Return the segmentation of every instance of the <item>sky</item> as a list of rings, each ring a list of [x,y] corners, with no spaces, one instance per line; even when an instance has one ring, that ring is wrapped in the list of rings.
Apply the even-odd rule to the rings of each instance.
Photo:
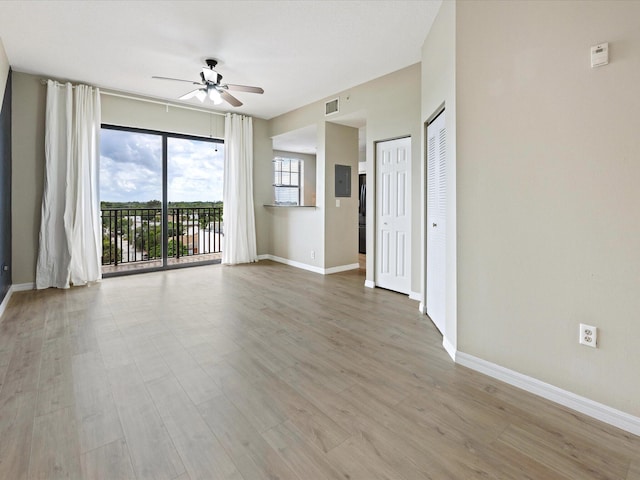
[[[159,135],[107,129],[102,129],[100,141],[100,200],[116,202],[162,200],[162,137]],[[168,137],[168,198],[169,202],[182,201],[222,201],[224,145],[209,142]]]

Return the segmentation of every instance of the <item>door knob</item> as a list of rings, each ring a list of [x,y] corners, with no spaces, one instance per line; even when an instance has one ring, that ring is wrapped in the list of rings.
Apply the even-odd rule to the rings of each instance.
[[[432,225],[433,227],[437,227],[437,223],[433,223]]]

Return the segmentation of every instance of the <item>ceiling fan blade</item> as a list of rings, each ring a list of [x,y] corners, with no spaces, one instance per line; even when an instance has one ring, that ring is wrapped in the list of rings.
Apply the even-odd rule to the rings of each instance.
[[[226,84],[225,86],[229,89],[227,90],[235,91],[239,91],[252,93],[263,94],[264,90],[262,88],[258,87],[249,86],[233,84]]]
[[[205,80],[210,82],[217,83],[217,79],[219,75],[219,73],[211,68],[205,68],[207,67],[203,68],[202,69],[202,73]]]
[[[235,107],[238,107],[244,105],[239,100],[230,94],[226,91],[221,91],[220,94],[223,100],[224,100],[231,105]]]
[[[178,98],[181,100],[187,100],[192,98],[198,95],[198,91],[199,92],[202,90],[200,89],[196,89],[194,90],[189,92]]]
[[[202,84],[200,82],[196,82],[189,80],[180,79],[167,77],[156,76],[152,76],[153,80],[154,79],[166,80],[184,82],[198,85]]]

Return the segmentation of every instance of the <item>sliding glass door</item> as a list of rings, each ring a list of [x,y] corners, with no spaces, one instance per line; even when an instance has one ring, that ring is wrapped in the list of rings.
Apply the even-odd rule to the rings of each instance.
[[[181,137],[169,137],[167,147],[168,248],[168,264],[172,265],[220,259],[222,248],[222,199],[224,152],[224,144]]]
[[[103,126],[101,133],[100,189],[103,238],[103,275],[128,273],[220,261],[223,244],[222,195],[224,144],[219,140],[112,126]]]

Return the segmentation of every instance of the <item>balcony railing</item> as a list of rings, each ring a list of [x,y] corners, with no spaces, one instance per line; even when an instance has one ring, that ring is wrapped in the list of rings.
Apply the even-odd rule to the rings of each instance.
[[[101,210],[103,243],[102,248],[102,265],[118,265],[127,263],[159,261],[163,259],[163,241],[162,208],[119,208]],[[169,208],[167,222],[167,259],[177,259],[190,257],[194,260],[212,258],[212,254],[219,254],[222,250],[223,231],[222,216],[222,208]]]

